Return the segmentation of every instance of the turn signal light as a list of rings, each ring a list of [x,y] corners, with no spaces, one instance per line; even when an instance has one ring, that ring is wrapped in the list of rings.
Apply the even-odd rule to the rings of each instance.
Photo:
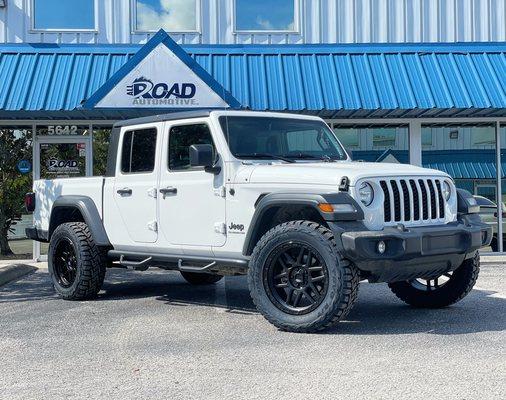
[[[321,211],[331,213],[329,212],[334,212],[334,209],[332,205],[327,203],[322,203],[318,204],[318,207]]]

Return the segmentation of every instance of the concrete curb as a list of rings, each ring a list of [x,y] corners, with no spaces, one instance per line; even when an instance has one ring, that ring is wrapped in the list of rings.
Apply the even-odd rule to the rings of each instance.
[[[0,267],[0,286],[4,285],[8,283],[16,280],[28,274],[35,272],[37,268],[33,266],[24,264],[12,264],[4,267]]]

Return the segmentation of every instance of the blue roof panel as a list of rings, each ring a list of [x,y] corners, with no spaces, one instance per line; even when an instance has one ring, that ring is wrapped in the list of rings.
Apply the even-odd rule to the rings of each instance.
[[[302,111],[329,116],[361,116],[380,115],[385,116],[452,115],[467,116],[506,115],[506,43],[472,43],[466,44],[411,44],[339,45],[195,45],[182,46],[196,62],[245,107],[257,110]],[[78,111],[84,103],[143,47],[138,45],[7,45],[0,46],[0,111],[5,118],[7,111]],[[91,110],[80,110],[84,115]]]

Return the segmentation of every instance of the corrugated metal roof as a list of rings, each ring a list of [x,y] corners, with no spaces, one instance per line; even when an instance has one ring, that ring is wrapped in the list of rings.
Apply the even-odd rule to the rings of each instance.
[[[506,43],[473,44],[375,45],[260,45],[244,46],[224,45],[206,46],[190,45],[183,48],[245,107],[257,110],[295,111],[317,114],[326,117],[351,117],[378,116],[401,117],[430,116],[506,116]],[[78,113],[84,117],[94,115],[93,111],[80,109],[80,105],[110,78],[141,47],[130,45],[24,45],[0,45],[0,117],[49,115]]]

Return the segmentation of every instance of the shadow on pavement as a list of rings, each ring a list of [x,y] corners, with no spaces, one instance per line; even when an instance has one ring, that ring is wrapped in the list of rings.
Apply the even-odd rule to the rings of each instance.
[[[394,296],[384,284],[361,284],[358,302],[345,321],[322,334],[384,335],[417,333],[424,332],[442,335],[449,335],[506,330],[506,299],[492,296],[494,292],[475,289],[461,302],[448,308],[433,310],[412,308],[404,304]],[[183,307],[193,306],[218,307],[233,313],[257,313],[250,296],[245,277],[227,277],[215,285],[193,286],[185,282],[178,273],[162,271],[139,272],[119,270],[109,270],[103,288],[96,301],[117,301],[153,297],[167,305]],[[51,300],[60,300],[54,293],[47,272],[38,272],[0,288],[0,303]]]

